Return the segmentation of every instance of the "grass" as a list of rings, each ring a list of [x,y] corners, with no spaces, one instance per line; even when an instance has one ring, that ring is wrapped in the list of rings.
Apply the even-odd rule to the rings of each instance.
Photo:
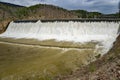
[[[71,72],[75,70],[84,64],[89,60],[89,55],[93,55],[94,54],[94,50],[78,50],[70,49],[66,50],[53,48],[35,47],[29,46],[20,45],[10,44],[0,43],[0,77],[1,79],[12,80],[19,80],[17,79],[24,80],[51,80],[56,76],[66,75],[71,73]]]

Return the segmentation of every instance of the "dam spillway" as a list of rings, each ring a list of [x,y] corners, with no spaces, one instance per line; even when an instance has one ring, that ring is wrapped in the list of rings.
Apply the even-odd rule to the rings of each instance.
[[[98,22],[82,22],[76,21],[78,22],[73,21],[63,22],[56,21],[52,22],[43,22],[39,20],[38,21],[30,22],[25,22],[15,21],[17,22],[12,21],[9,25],[7,29],[4,33],[0,35],[0,37],[9,38],[22,39],[20,38],[31,39],[36,39],[41,41],[44,40],[48,40],[55,39],[57,41],[69,41],[83,43],[90,42],[94,41],[99,42],[104,46],[104,53],[106,53],[112,47],[113,43],[116,39],[119,34],[119,22],[108,22],[104,21]]]

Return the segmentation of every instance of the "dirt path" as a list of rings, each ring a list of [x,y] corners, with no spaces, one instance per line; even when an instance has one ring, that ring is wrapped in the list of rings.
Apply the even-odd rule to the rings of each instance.
[[[31,44],[27,44],[21,43],[12,42],[4,41],[0,41],[0,43],[8,44],[17,45],[27,46],[34,47],[47,48],[62,49],[65,50],[67,49],[72,50],[70,49],[75,50],[87,50],[85,49],[90,50],[94,50],[94,48],[89,48],[91,47],[87,48],[80,48],[74,47],[76,48],[70,47],[65,47],[57,46],[45,45],[41,45],[33,44],[35,45]]]

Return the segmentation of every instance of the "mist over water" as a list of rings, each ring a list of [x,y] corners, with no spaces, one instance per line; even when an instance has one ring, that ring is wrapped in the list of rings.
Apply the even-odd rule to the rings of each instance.
[[[111,22],[71,22],[73,21],[67,22],[44,22],[38,21],[35,23],[30,22],[26,23],[23,23],[25,22],[19,23],[11,22],[8,27],[8,29],[4,33],[0,35],[1,37],[14,38],[18,38],[16,39],[23,38],[29,39],[29,38],[41,40],[45,40],[54,39],[58,41],[70,41],[83,43],[88,42],[94,41],[99,42],[104,46],[104,53],[105,53],[111,48],[113,43],[116,39],[118,35],[119,23]]]

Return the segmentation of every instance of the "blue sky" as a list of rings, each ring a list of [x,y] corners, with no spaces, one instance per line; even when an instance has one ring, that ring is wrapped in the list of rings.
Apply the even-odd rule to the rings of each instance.
[[[97,11],[107,14],[111,13],[115,13],[118,12],[118,3],[120,0],[0,0],[2,2],[7,2],[16,4],[25,6],[29,6],[41,3],[50,4],[51,4],[65,8],[71,10],[76,9],[80,9],[90,11]]]

